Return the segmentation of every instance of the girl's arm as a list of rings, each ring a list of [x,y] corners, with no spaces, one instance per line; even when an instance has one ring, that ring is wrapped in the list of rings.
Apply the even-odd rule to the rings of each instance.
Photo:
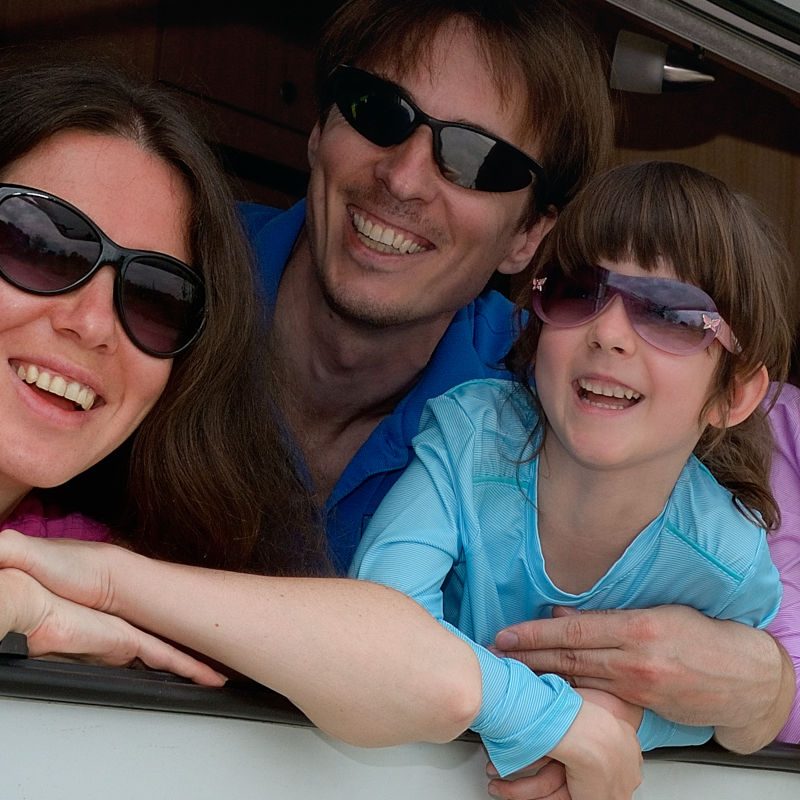
[[[155,561],[113,545],[29,538],[9,531],[0,534],[0,565],[18,567],[62,597],[125,620],[142,629],[203,654],[287,696],[322,730],[351,743],[364,746],[381,746],[413,741],[448,742],[466,729],[477,713],[481,695],[481,677],[472,649],[445,630],[412,600],[383,586],[346,579],[291,579],[222,572]],[[69,627],[62,632],[67,640],[76,634]]]

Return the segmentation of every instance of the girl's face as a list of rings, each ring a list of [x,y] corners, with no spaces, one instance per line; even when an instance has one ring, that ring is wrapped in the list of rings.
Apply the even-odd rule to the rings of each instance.
[[[93,465],[116,448],[136,429],[163,391],[171,370],[171,360],[154,358],[137,349],[127,337],[115,312],[113,301],[115,270],[105,266],[83,288],[50,298],[29,294],[0,279],[0,365],[6,370],[0,384],[0,515],[30,488],[57,486]],[[75,205],[92,219],[109,237],[122,246],[159,251],[187,262],[190,197],[180,173],[127,138],[75,130],[58,133],[7,167],[0,175],[1,181],[43,189]],[[54,378],[48,391],[20,378],[37,374]],[[82,406],[60,395],[65,387],[70,397],[78,391]]]
[[[706,425],[699,416],[711,392],[714,371],[721,352],[719,342],[692,355],[674,355],[658,349],[641,338],[631,325],[621,299],[618,295],[597,318],[574,328],[557,328],[545,323],[541,331],[535,362],[536,387],[547,419],[546,453],[550,456],[561,455],[587,468],[607,470],[631,469],[634,476],[651,465],[677,473],[691,453]],[[672,270],[663,265],[655,272],[647,272],[632,261],[612,262],[601,260],[599,266],[627,276],[676,278]]]

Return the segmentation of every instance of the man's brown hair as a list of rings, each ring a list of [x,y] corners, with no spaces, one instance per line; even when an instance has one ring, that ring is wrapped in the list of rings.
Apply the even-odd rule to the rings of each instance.
[[[526,99],[523,118],[537,147],[536,156],[545,169],[548,183],[547,204],[561,209],[599,168],[604,166],[613,140],[613,114],[606,74],[606,57],[596,38],[565,5],[554,0],[348,0],[330,19],[323,33],[317,57],[317,95],[323,122],[330,106],[323,93],[326,81],[337,65],[345,63],[367,69],[384,69],[401,78],[429,59],[436,36],[443,27],[456,21],[470,26],[503,101],[510,100],[511,87],[520,86]],[[525,223],[531,226],[537,217],[533,203]]]

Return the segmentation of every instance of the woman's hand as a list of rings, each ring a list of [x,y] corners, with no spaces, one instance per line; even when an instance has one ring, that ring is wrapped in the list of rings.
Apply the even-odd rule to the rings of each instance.
[[[12,567],[26,573],[55,594],[84,606],[115,615],[112,578],[108,557],[119,549],[115,545],[67,539],[43,539],[27,536],[12,530],[0,531],[0,567]]]
[[[30,575],[17,569],[0,569],[0,636],[12,631],[26,635],[30,657],[55,656],[63,659],[115,666],[127,666],[136,660],[151,668],[170,672],[208,686],[222,686],[226,679],[208,666],[159,639],[136,628],[121,619],[62,598],[47,589]]]

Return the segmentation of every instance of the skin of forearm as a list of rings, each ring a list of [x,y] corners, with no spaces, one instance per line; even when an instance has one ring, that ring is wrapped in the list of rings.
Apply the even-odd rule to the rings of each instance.
[[[739,753],[750,753],[762,748],[772,741],[784,725],[792,707],[796,691],[796,677],[791,659],[782,647],[766,633],[764,635],[769,641],[763,643],[774,651],[770,664],[764,674],[777,676],[772,688],[773,693],[771,700],[768,687],[765,694],[761,713],[757,713],[735,726],[719,726],[715,728],[715,740],[727,749]]]
[[[221,572],[152,561],[120,549],[114,553],[112,567],[113,598],[109,610],[133,624],[203,654],[287,696],[321,729],[350,743],[365,746],[383,746],[412,741],[448,742],[466,729],[477,714],[481,699],[481,678],[478,663],[470,647],[451,634],[408,597],[376,584],[346,579],[289,579]]]

